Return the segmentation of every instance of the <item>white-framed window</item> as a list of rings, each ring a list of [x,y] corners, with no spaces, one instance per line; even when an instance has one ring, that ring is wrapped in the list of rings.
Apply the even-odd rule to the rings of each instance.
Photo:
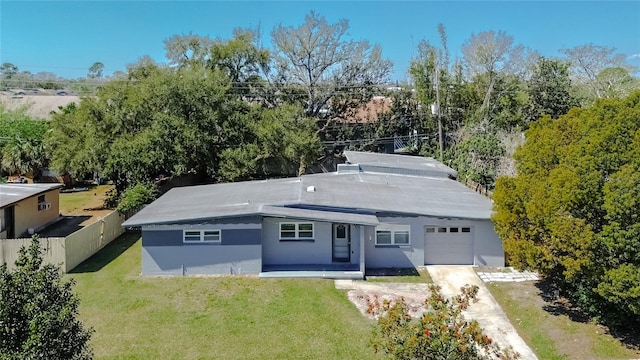
[[[400,246],[410,245],[410,225],[388,224],[381,224],[376,227],[376,238],[375,245],[402,245]]]
[[[279,228],[280,240],[288,241],[291,240],[314,240],[314,222],[279,222]]]
[[[183,242],[188,243],[221,243],[221,231],[217,229],[208,229],[206,230],[183,230]]]
[[[45,200],[45,195],[43,194],[41,195],[39,195],[37,201],[37,205],[38,211],[50,209],[51,205],[50,203]]]

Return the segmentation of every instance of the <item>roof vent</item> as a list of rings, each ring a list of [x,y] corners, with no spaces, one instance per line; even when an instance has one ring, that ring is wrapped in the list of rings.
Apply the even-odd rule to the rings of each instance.
[[[315,192],[316,190],[315,186],[307,186],[306,191],[309,192]]]

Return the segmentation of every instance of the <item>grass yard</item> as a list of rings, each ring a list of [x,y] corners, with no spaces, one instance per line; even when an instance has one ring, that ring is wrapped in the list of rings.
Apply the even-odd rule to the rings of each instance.
[[[536,354],[540,360],[553,359],[625,359],[640,358],[640,352],[629,349],[617,339],[606,333],[603,328],[595,324],[587,322],[574,321],[566,312],[560,309],[560,304],[546,302],[541,295],[541,291],[533,281],[516,283],[491,283],[486,285],[494,297],[499,303],[518,332]]]
[[[60,193],[60,212],[65,215],[73,214],[75,215],[85,213],[84,209],[91,208],[98,208],[102,207],[107,192],[114,187],[111,185],[99,185],[88,189],[90,190],[80,192],[64,193]]]
[[[141,243],[138,234],[124,234],[68,275],[76,280],[75,290],[81,299],[80,316],[85,324],[95,330],[91,341],[96,359],[358,359],[378,358],[368,343],[372,329],[373,322],[362,317],[343,291],[335,289],[333,281],[305,279],[259,279],[255,277],[211,277],[193,278],[185,277],[149,278],[140,276]]]

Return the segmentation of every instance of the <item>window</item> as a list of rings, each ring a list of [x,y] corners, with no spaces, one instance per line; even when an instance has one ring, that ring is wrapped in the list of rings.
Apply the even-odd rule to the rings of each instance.
[[[44,193],[43,195],[39,195],[37,201],[37,205],[38,211],[42,210],[46,210],[50,208],[51,204],[47,202],[46,202]]]
[[[286,223],[280,223],[280,240],[288,241],[289,240],[314,240],[314,224],[310,222],[288,222]]]
[[[183,242],[188,243],[221,243],[221,230],[184,230],[183,235]]]
[[[443,227],[427,226],[425,231],[427,232],[425,233],[436,233],[434,232],[443,233],[470,233],[472,228],[468,227],[448,227],[450,228]]]
[[[384,224],[380,224],[376,229],[376,245],[410,245],[410,225]]]
[[[0,209],[0,232],[2,232],[6,230],[6,218],[5,220],[6,213],[5,209]]]

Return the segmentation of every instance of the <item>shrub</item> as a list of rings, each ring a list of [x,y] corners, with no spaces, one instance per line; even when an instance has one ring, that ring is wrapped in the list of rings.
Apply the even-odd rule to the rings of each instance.
[[[127,214],[139,210],[144,205],[152,201],[156,198],[158,190],[156,185],[152,183],[139,183],[134,186],[127,189],[123,192],[119,200],[116,210],[123,214]]]
[[[509,349],[503,350],[489,337],[483,332],[477,321],[464,319],[462,313],[476,297],[478,290],[477,286],[466,286],[461,289],[461,294],[449,299],[445,298],[440,292],[440,287],[434,285],[430,287],[431,295],[424,301],[428,310],[418,319],[412,318],[403,298],[393,302],[375,303],[372,312],[376,312],[380,315],[372,337],[372,343],[376,352],[381,352],[394,359],[487,359],[491,358],[506,359],[517,359],[518,355]]]

